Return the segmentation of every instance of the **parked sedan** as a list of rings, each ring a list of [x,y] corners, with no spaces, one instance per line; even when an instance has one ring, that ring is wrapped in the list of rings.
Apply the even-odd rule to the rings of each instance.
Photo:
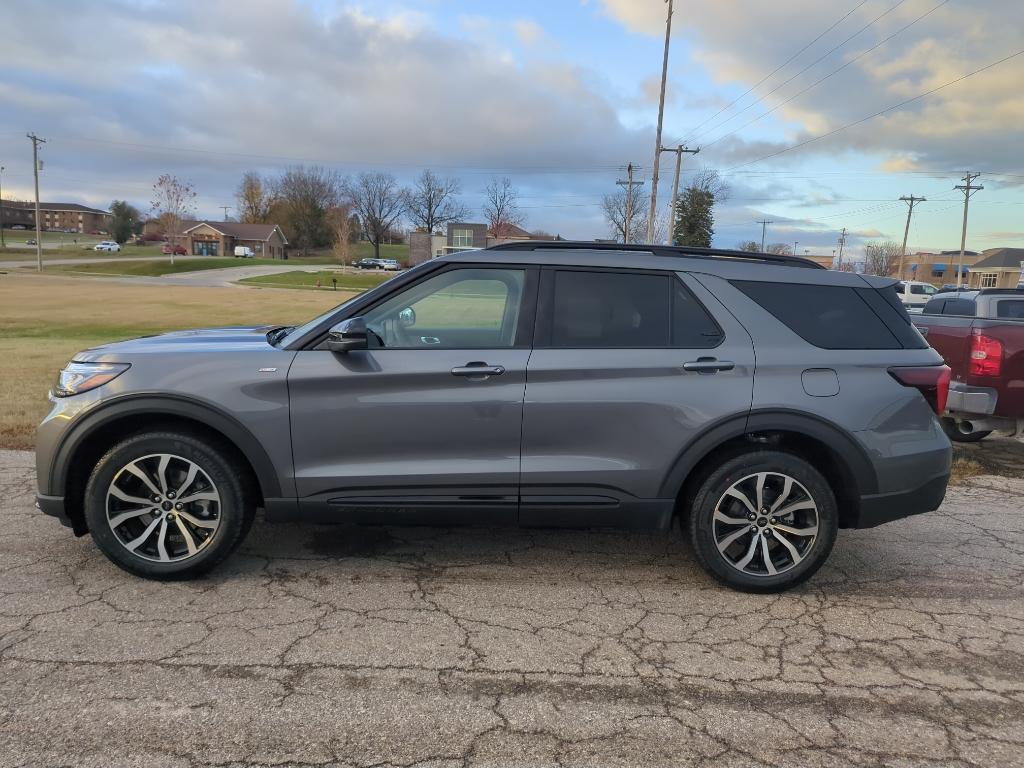
[[[399,271],[403,268],[401,265],[396,259],[378,259],[378,268],[388,271]]]
[[[93,247],[93,251],[115,252],[121,252],[121,246],[117,243],[113,241],[102,241]]]
[[[362,258],[353,265],[360,269],[376,269],[380,268],[379,260],[374,258]]]
[[[161,248],[161,253],[168,255],[186,255],[187,251],[183,246],[179,245],[172,246],[172,245],[165,243]]]

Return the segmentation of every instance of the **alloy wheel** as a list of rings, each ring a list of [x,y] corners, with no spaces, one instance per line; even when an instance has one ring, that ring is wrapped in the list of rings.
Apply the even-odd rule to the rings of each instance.
[[[173,454],[161,453],[149,455],[130,461],[115,474],[108,488],[106,499],[106,517],[110,528],[121,545],[135,556],[152,561],[165,563],[181,561],[195,556],[208,546],[216,534],[221,522],[221,503],[219,491],[206,472],[193,461]]]
[[[803,561],[811,551],[818,534],[819,518],[817,506],[807,489],[794,478],[778,472],[758,472],[744,477],[732,484],[719,499],[713,514],[713,535],[718,551],[730,566],[748,575],[767,577],[785,573]]]

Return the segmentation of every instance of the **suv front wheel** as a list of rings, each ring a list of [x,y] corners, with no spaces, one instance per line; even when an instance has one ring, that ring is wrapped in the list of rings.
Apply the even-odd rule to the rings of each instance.
[[[824,477],[810,464],[797,456],[780,451],[765,450],[745,453],[727,460],[704,479],[695,497],[689,520],[691,540],[700,564],[717,580],[733,588],[750,592],[778,592],[802,583],[818,570],[832,550],[838,527],[838,511],[834,495]]]
[[[230,454],[221,447],[187,433],[157,432],[134,435],[114,446],[98,462],[89,479],[85,494],[85,514],[93,540],[115,565],[140,576],[156,579],[183,579],[204,573],[222,561],[242,541],[252,522],[254,510]]]

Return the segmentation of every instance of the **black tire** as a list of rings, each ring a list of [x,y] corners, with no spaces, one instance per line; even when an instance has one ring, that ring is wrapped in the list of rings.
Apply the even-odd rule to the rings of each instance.
[[[694,497],[689,517],[689,533],[697,559],[704,569],[719,582],[736,590],[758,593],[780,592],[804,582],[818,570],[831,552],[837,534],[839,514],[834,494],[825,478],[808,461],[789,453],[776,450],[753,450],[728,458],[704,477]],[[793,480],[790,498],[802,502],[806,495],[816,508],[816,535],[795,538],[788,534],[783,535],[770,520],[801,530],[810,530],[810,523],[796,523],[797,516],[810,517],[810,509],[794,512],[783,518],[760,514],[761,510],[755,510],[755,519],[750,520],[747,505],[724,495],[736,484],[757,483],[757,473],[770,473],[763,494],[764,507],[783,494],[780,489],[772,498],[773,488],[783,485],[786,476]],[[728,518],[734,519],[735,509],[741,509],[751,527],[730,523],[720,523],[723,540],[733,531],[739,536],[725,553],[719,551],[716,535],[715,511],[720,502],[729,506]],[[728,553],[738,548],[755,554],[748,567],[756,567],[760,560],[764,573],[751,573],[736,566]],[[776,558],[782,563],[792,561],[773,576],[765,564],[758,536],[763,536],[774,569]],[[797,561],[781,543],[780,538],[795,544],[803,559]],[[780,498],[778,509],[785,509],[789,504]]]
[[[961,443],[973,443],[978,442],[991,434],[991,430],[966,433],[961,432],[954,419],[947,417],[941,419],[942,426],[944,431],[951,441]]]
[[[188,579],[206,573],[220,563],[241,543],[251,526],[255,512],[251,490],[243,485],[243,474],[226,446],[183,432],[161,431],[132,436],[115,445],[101,458],[92,471],[85,490],[84,510],[92,538],[103,553],[120,568],[145,578],[160,580]],[[210,515],[218,524],[208,539],[199,540],[207,529],[188,527],[195,536],[189,539],[198,550],[193,554],[183,553],[181,559],[162,562],[131,552],[109,523],[107,508],[108,492],[114,480],[128,464],[138,461],[145,467],[154,455],[172,455],[171,470],[193,464],[198,467],[201,486],[191,485],[208,491],[207,479],[219,497],[214,512],[197,511],[193,504],[184,504],[185,514],[154,505],[154,510],[127,523],[141,527],[157,520],[162,514],[170,515],[167,543],[180,538],[180,546],[185,546],[183,536],[172,527],[174,514]],[[188,498],[185,485],[179,485],[182,500]],[[136,478],[121,475],[141,488]],[[142,509],[141,505],[135,504],[129,510]],[[148,538],[140,549],[151,544]],[[158,482],[158,477],[150,477],[151,482]],[[173,498],[173,488],[167,499]]]

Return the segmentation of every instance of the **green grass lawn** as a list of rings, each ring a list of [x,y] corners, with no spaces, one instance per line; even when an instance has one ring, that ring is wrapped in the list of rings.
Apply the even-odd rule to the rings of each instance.
[[[399,273],[371,271],[360,273],[351,273],[326,270],[315,272],[295,271],[247,278],[237,281],[242,284],[263,287],[306,289],[316,290],[319,280],[321,290],[332,290],[334,286],[332,280],[336,277],[338,290],[361,291],[367,290],[376,286]]]
[[[53,265],[46,268],[48,272],[58,272],[72,274],[114,275],[123,276],[158,276],[204,270],[251,266],[256,265],[282,265],[281,260],[267,259],[242,259],[230,257],[197,257],[189,258],[178,256],[173,264],[168,260],[109,262],[87,262],[71,264]]]

